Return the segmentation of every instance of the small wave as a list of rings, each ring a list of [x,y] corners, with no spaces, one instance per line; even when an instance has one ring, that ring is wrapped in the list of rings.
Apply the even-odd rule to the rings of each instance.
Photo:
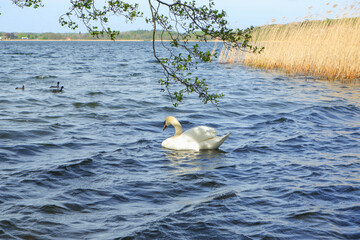
[[[189,173],[182,175],[181,178],[182,181],[191,181],[205,178],[207,176],[203,173]]]
[[[129,76],[132,77],[140,76],[143,74],[138,72],[137,72],[135,73],[130,73]]]
[[[76,168],[76,169],[83,166],[86,166],[93,163],[93,159],[89,158],[82,160],[73,160],[76,162],[68,165],[63,165],[58,168],[65,169],[72,169]]]
[[[283,123],[287,122],[291,123],[295,121],[289,118],[283,117],[273,120],[271,120],[264,123],[268,125],[275,124]]]
[[[217,200],[217,201],[221,200],[225,200],[229,198],[237,197],[237,193],[234,191],[227,191],[229,192],[219,193],[221,194],[216,194],[213,198],[213,200]]]
[[[96,108],[101,106],[103,105],[99,102],[90,102],[86,103],[77,102],[73,103],[73,106],[76,108]]]
[[[213,189],[218,188],[226,185],[222,183],[217,181],[207,180],[203,180],[195,184],[196,185],[202,188],[209,188]]]
[[[270,151],[274,151],[274,149],[273,149],[268,146],[252,146],[244,145],[246,146],[236,148],[234,151],[234,152],[247,153],[253,152],[260,153],[265,153]]]
[[[50,134],[54,133],[52,131],[44,130],[21,130],[17,131],[13,130],[9,130],[3,131],[5,130],[0,130],[0,139],[22,140],[23,140],[35,138],[52,135]]]
[[[103,95],[104,93],[100,91],[95,91],[97,92],[91,92],[87,93],[87,95],[92,96]]]
[[[343,124],[345,120],[345,122],[352,122],[357,123],[358,117],[360,113],[360,108],[353,105],[347,105],[343,106],[319,106],[309,107],[302,109],[300,109],[294,112],[297,115],[302,116],[306,116],[305,119],[312,122],[319,124],[324,124],[325,122],[328,124],[335,124],[339,123]]]
[[[4,147],[2,148],[18,156],[35,156],[42,152],[44,152],[48,150],[49,148],[50,147],[44,144],[41,143],[37,144],[21,144],[10,147],[12,148]],[[32,139],[32,137],[28,137],[31,139]],[[16,139],[19,140],[19,138]]]
[[[8,104],[13,103],[11,101],[4,99],[0,99],[0,104]]]
[[[359,204],[355,204],[355,205],[347,207],[336,209],[341,212],[346,211],[344,212],[348,211],[352,213],[353,212],[360,212],[360,206]]]
[[[67,211],[66,208],[62,207],[52,204],[46,204],[48,205],[44,205],[40,207],[40,211],[47,214],[63,214]]]
[[[130,199],[124,196],[125,195],[116,194],[107,199],[106,200],[98,201],[97,204],[111,206],[115,206],[113,205],[120,204],[130,202]]]
[[[14,230],[14,229],[17,230],[21,230],[18,227],[13,221],[9,220],[0,220],[0,234],[4,233],[3,232],[2,229],[9,230],[9,229]],[[9,239],[11,239],[14,237],[9,237]],[[0,236],[2,236],[1,234]]]
[[[75,188],[77,189],[72,189],[66,192],[66,195],[68,195],[72,197],[76,197],[78,199],[82,201],[89,201],[94,199],[98,197],[109,197],[113,194],[111,192],[103,190],[87,188]]]
[[[36,53],[33,53],[29,52],[31,53],[27,52],[10,52],[8,53],[3,53],[6,55],[19,55],[26,56],[30,56]]]
[[[252,121],[263,120],[264,118],[264,116],[255,114],[251,114],[249,115],[248,115],[242,118],[243,121],[250,120],[248,121]]]
[[[75,211],[76,212],[84,212],[85,208],[85,207],[79,204],[75,203],[64,203],[63,205],[69,210],[73,212]]]
[[[0,160],[1,158],[3,162],[17,162],[12,160],[11,159],[11,154],[6,153],[4,152],[0,152]],[[0,202],[1,204],[1,199]]]
[[[310,146],[314,146],[313,145],[309,140],[310,139],[302,135],[298,135],[296,136],[291,136],[288,138],[282,140],[278,140],[278,141],[276,144],[276,146],[284,150],[286,150],[283,148],[289,148],[293,150],[298,150],[303,149]]]
[[[353,196],[355,196],[359,189],[352,186],[344,185],[338,185],[336,186],[325,186],[317,187],[313,189],[299,189],[291,191],[289,191],[281,196],[282,199],[288,199],[289,201],[293,199],[311,199],[311,201],[321,200],[328,201],[333,199],[337,199],[339,202],[342,198],[343,201],[349,200],[349,196],[353,194]],[[351,197],[350,198],[350,199],[354,198],[355,202],[356,201],[356,197]]]
[[[43,173],[42,176],[43,177],[49,181],[55,181],[57,178],[60,182],[65,180],[66,179],[71,179],[76,178],[80,176],[84,177],[87,176],[92,176],[95,174],[91,171],[92,167],[91,166],[93,161],[91,158],[83,160],[78,161],[75,163],[65,165],[61,165],[52,170],[49,170]]]
[[[37,79],[44,79],[57,78],[57,76],[51,75],[38,75],[32,78]]]
[[[322,107],[323,110],[329,112],[333,112],[331,113],[337,112],[342,114],[346,113],[355,114],[355,113],[360,114],[360,108],[354,105],[350,104],[351,105],[337,106],[326,106]]]
[[[287,77],[279,76],[278,77],[274,77],[273,80],[277,81],[281,81],[288,80],[288,78]]]
[[[319,211],[305,210],[307,211],[301,211],[289,214],[287,217],[292,219],[301,220],[308,220],[306,219],[313,221],[316,219],[323,219],[327,217],[322,213]]]

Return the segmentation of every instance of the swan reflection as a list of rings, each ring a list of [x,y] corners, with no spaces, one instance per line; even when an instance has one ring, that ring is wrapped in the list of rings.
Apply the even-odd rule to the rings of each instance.
[[[219,150],[214,150],[192,151],[182,151],[170,150],[163,147],[163,151],[165,155],[170,162],[170,167],[175,168],[175,174],[182,174],[192,172],[196,172],[202,170],[210,170],[215,168],[219,166],[219,164],[223,164],[223,157],[225,156],[226,152]]]

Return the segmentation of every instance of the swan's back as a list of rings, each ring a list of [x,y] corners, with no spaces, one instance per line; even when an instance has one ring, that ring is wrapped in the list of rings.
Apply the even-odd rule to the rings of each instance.
[[[217,132],[214,128],[203,126],[199,126],[190,129],[184,132],[183,134],[192,138],[197,142],[202,142],[212,138],[216,137]]]

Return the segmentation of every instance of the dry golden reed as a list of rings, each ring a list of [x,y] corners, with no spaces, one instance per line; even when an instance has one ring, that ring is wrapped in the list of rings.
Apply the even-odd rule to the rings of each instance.
[[[302,75],[318,77],[326,79],[348,81],[360,79],[360,17],[354,16],[358,9],[352,4],[349,9],[353,11],[351,14],[347,13],[345,18],[329,20],[310,20],[285,24],[268,25],[255,29],[253,33],[252,44],[259,47],[265,47],[264,51],[260,54],[248,53],[230,48],[223,48],[219,58],[219,62],[230,63],[234,63],[239,62],[243,64],[259,68],[268,69],[275,69],[283,71],[291,75]],[[339,7],[334,5],[333,8]],[[330,14],[329,10],[326,14]]]

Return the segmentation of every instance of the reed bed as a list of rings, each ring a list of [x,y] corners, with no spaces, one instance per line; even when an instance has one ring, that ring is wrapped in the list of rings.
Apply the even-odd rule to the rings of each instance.
[[[303,75],[316,77],[324,79],[347,81],[360,80],[360,18],[351,16],[339,19],[315,20],[282,24],[267,25],[262,27],[256,28],[252,34],[253,38],[252,45],[265,48],[260,54],[245,52],[241,50],[230,47],[223,47],[219,57],[219,61],[225,63],[239,63],[258,68],[284,71],[288,74],[293,75]]]

